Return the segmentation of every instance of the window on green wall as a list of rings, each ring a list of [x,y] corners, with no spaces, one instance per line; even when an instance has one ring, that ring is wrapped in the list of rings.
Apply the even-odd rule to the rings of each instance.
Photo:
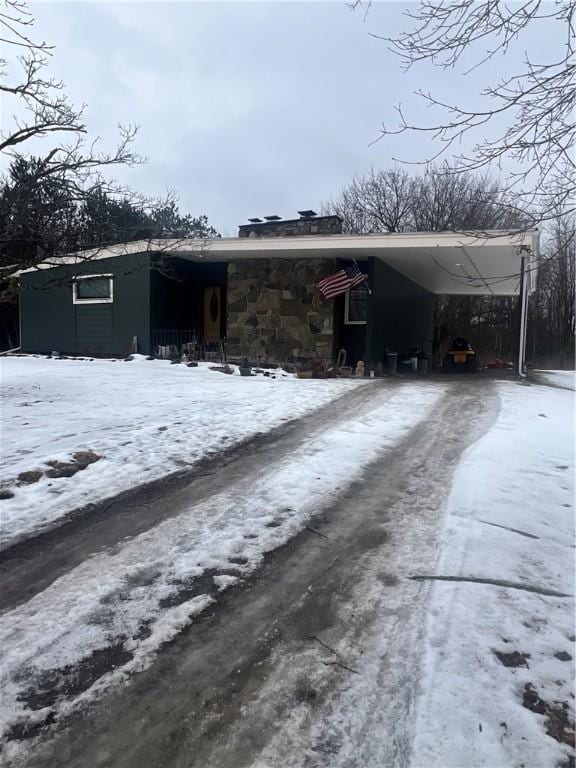
[[[366,289],[362,287],[353,289],[345,295],[345,325],[362,324],[366,324],[367,320],[367,307],[368,293]]]
[[[73,290],[73,299],[74,303],[111,303],[113,300],[113,282],[112,275],[87,275],[74,277]]]

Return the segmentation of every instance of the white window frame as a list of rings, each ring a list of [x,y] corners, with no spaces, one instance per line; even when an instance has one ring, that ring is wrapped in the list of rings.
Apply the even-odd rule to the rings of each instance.
[[[91,274],[77,275],[73,277],[73,304],[90,304],[113,303],[114,299],[114,287],[113,274],[109,273],[103,274]],[[95,298],[91,299],[79,298],[77,294],[77,286],[79,281],[96,278],[108,278],[110,287],[110,296],[107,298]]]
[[[367,325],[367,320],[349,320],[350,295],[351,291],[348,291],[345,295],[345,302],[344,325]]]

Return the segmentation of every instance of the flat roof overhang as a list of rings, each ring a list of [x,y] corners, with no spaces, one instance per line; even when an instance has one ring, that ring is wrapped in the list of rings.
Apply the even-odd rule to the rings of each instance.
[[[148,253],[161,253],[197,262],[230,261],[242,259],[283,259],[330,258],[365,260],[370,257],[376,257],[420,286],[435,294],[478,295],[519,295],[522,256],[526,258],[525,266],[529,281],[533,286],[538,254],[539,241],[537,229],[520,233],[495,231],[462,233],[445,232],[391,233],[371,235],[320,235],[277,238],[229,238],[200,240],[184,239],[169,239],[142,241],[117,245],[68,256],[58,264],[81,264],[88,260],[99,260],[127,254]],[[40,267],[49,268],[56,264],[47,264]]]

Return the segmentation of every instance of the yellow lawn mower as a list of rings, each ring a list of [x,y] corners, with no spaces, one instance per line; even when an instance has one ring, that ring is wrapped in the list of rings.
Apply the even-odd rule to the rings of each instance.
[[[447,352],[444,359],[444,371],[451,372],[475,373],[478,369],[478,358],[467,339],[463,338],[455,338],[450,348]]]

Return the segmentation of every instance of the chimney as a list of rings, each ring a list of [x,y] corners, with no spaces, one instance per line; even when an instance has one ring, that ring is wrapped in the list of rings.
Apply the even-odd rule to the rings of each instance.
[[[239,226],[238,238],[286,237],[342,234],[342,219],[336,215],[318,216],[314,210],[298,211],[299,219],[283,219],[278,215],[263,216],[264,221],[258,218],[249,218],[249,224]]]

